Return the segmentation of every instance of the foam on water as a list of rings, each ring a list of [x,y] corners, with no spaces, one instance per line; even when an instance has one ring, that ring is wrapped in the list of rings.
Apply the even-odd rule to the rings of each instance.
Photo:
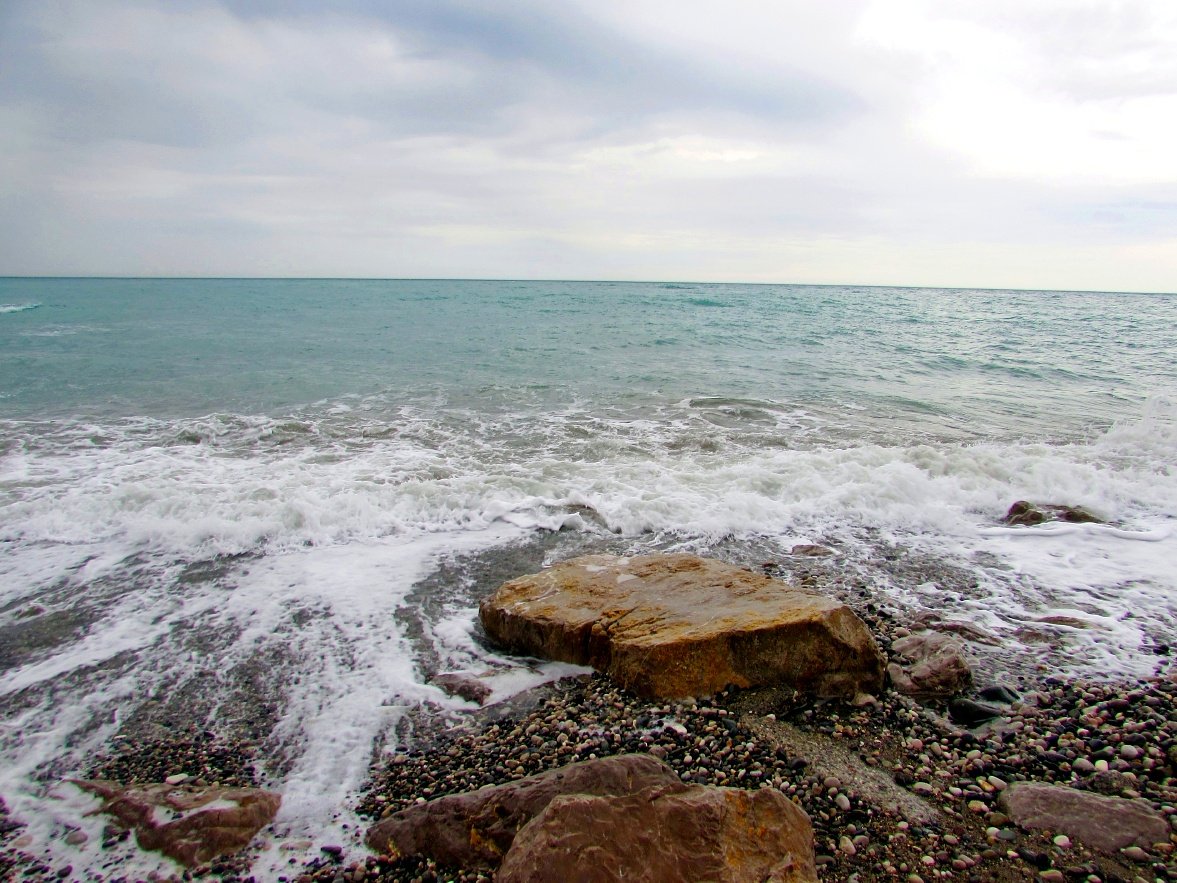
[[[23,303],[21,304],[0,304],[0,314],[18,313],[36,309],[42,305],[39,303]]]
[[[0,738],[5,760],[0,786],[14,815],[30,822],[34,853],[43,850],[63,861],[60,842],[65,827],[79,827],[90,836],[90,847],[68,851],[82,866],[96,869],[113,857],[100,849],[101,821],[82,817],[94,801],[55,783],[65,774],[78,774],[120,725],[118,710],[149,696],[165,700],[189,679],[265,661],[268,694],[244,697],[247,702],[277,702],[277,719],[264,744],[271,770],[280,769],[280,778],[264,783],[281,791],[284,803],[274,827],[276,838],[262,859],[278,873],[292,854],[276,850],[282,840],[311,838],[314,854],[325,841],[352,845],[345,826],[357,827],[349,805],[365,778],[373,750],[410,707],[426,702],[438,709],[463,707],[463,703],[422,682],[418,661],[394,618],[409,589],[443,557],[509,542],[521,531],[504,525],[489,529],[391,536],[320,547],[289,547],[232,568],[219,583],[193,583],[189,590],[163,567],[90,622],[85,634],[7,673],[0,696],[8,712]],[[435,643],[448,666],[459,662],[493,666],[500,657],[479,651],[469,634],[470,613],[440,625]],[[547,665],[526,669],[516,661],[493,683],[499,696],[569,673],[570,666]],[[144,874],[167,864],[125,849],[116,856],[124,872]],[[209,695],[208,724],[230,713]]]

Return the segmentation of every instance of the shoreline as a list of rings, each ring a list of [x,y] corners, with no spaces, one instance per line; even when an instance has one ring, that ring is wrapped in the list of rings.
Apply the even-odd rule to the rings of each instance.
[[[1177,835],[1177,671],[1145,682],[1108,684],[1052,679],[1010,706],[999,720],[970,732],[889,689],[867,705],[815,700],[779,689],[728,690],[706,700],[664,703],[636,699],[599,674],[567,679],[536,689],[511,702],[470,712],[453,727],[436,720],[417,729],[413,746],[376,764],[356,807],[368,824],[416,802],[504,782],[580,760],[626,753],[647,753],[661,758],[688,783],[750,788],[773,787],[796,801],[812,819],[820,879],[830,881],[955,880],[1003,882],[1022,880],[1147,881],[1177,879],[1173,848]],[[1173,832],[1169,844],[1141,860],[1095,852],[1077,841],[1063,846],[1046,834],[1022,831],[1001,812],[999,794],[1015,781],[1052,782],[1148,802],[1167,817]],[[484,870],[438,868],[425,860],[379,856],[345,859],[348,852],[361,850],[362,828],[354,832],[357,843],[306,843],[318,855],[291,857],[287,873],[264,878],[300,883],[347,881],[491,880]],[[248,783],[250,748],[208,737],[126,743],[92,771],[155,779],[159,771],[200,762],[226,780]],[[63,870],[13,849],[19,827],[0,835],[0,872],[28,881],[120,879],[117,868]],[[169,879],[244,883],[261,848],[257,845]],[[13,824],[1,818],[0,832]]]
[[[969,732],[948,721],[943,704],[924,707],[888,688],[867,706],[822,702],[771,689],[725,691],[707,701],[662,703],[636,699],[600,676],[554,682],[479,709],[453,711],[423,705],[411,710],[395,732],[402,749],[390,758],[375,744],[367,782],[343,810],[358,810],[360,822],[341,843],[338,831],[303,840],[269,829],[248,849],[200,868],[154,879],[244,881],[341,881],[490,880],[476,869],[437,869],[422,861],[365,855],[362,834],[379,816],[421,800],[503,782],[593,756],[644,751],[663,758],[686,782],[776,788],[797,801],[812,819],[822,881],[930,880],[1006,881],[1055,879],[1112,883],[1177,879],[1172,851],[1155,853],[1144,863],[1092,853],[1077,843],[1063,850],[1049,838],[1021,831],[998,815],[999,782],[1053,781],[1148,801],[1177,826],[1177,673],[1169,656],[1157,655],[1151,678],[1097,682],[1077,676],[1054,678],[1031,660],[1000,658],[997,647],[970,643],[978,686],[1005,686],[1022,695],[997,722]],[[268,737],[279,686],[262,666],[243,680],[254,686],[208,730],[191,703],[144,701],[116,709],[125,724],[83,774],[141,784],[184,771],[197,782],[274,787],[284,759],[272,753]],[[900,610],[857,571],[842,571],[836,558],[802,556],[761,565],[767,572],[847,603],[865,622],[887,656],[893,640],[928,622]],[[21,830],[0,813],[0,874],[28,881],[141,879],[120,870],[135,851],[134,840],[109,828],[103,833],[102,867],[70,867],[20,853]],[[968,573],[918,555],[900,554],[879,570],[899,582],[921,579],[966,580]],[[525,543],[476,557],[480,584],[494,582],[546,546]],[[1127,735],[1143,745],[1142,755],[1129,761],[1113,753],[1106,775],[1076,774],[1070,762],[1082,759],[1093,767]],[[894,806],[917,807],[932,806],[931,821],[907,817]],[[250,869],[278,855],[285,870],[271,874]],[[1140,733],[1127,733],[1124,724],[1146,726]]]

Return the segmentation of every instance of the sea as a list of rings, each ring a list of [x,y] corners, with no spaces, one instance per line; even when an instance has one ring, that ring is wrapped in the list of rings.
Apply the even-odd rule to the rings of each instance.
[[[93,802],[63,780],[83,773],[129,727],[166,733],[183,721],[252,739],[263,783],[283,794],[282,810],[256,867],[260,879],[274,879],[303,842],[311,856],[327,841],[358,851],[353,804],[374,759],[406,747],[416,722],[473,708],[430,683],[440,671],[480,674],[501,700],[578,669],[503,653],[482,638],[476,604],[501,581],[584,551],[689,550],[789,575],[818,565],[791,552],[802,543],[827,547],[819,589],[863,598],[899,622],[928,618],[959,624],[985,677],[1027,686],[1039,677],[1142,678],[1166,669],[1177,629],[1177,295],[835,286],[543,281],[0,278],[0,793],[33,854],[95,872],[110,860]],[[1001,517],[1016,500],[1083,506],[1105,523],[1006,527]],[[124,874],[172,868],[127,847]]]

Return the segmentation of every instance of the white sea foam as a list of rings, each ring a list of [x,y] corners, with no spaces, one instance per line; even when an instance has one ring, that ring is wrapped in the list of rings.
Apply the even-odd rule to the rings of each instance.
[[[326,841],[349,845],[357,821],[348,808],[366,775],[373,746],[409,706],[426,701],[443,709],[465,704],[422,682],[416,658],[393,617],[408,591],[443,556],[501,544],[519,535],[518,529],[502,526],[482,530],[406,535],[319,547],[287,548],[238,568],[220,589],[207,584],[187,595],[166,577],[128,593],[81,637],[44,659],[18,667],[6,677],[0,694],[20,707],[19,697],[52,680],[55,690],[5,721],[0,737],[6,761],[0,784],[13,813],[31,823],[32,851],[45,850],[61,859],[59,841],[63,825],[79,826],[91,835],[90,847],[72,851],[83,866],[97,868],[101,862],[99,823],[79,819],[93,804],[87,797],[41,784],[47,763],[61,774],[76,774],[118,725],[111,712],[132,696],[162,696],[187,676],[211,665],[222,673],[258,657],[285,660],[268,672],[283,700],[276,727],[267,745],[290,759],[281,781],[267,782],[284,795],[273,844],[262,860],[280,874],[290,854],[276,851],[278,840],[313,838],[313,853]],[[569,666],[549,665],[531,669],[516,664],[490,682],[498,696],[567,674]],[[159,860],[127,853],[123,872],[144,874],[165,866]],[[210,636],[215,656],[203,656],[190,639],[194,629]],[[474,661],[480,654],[468,635],[454,649]],[[482,667],[502,658],[482,652]],[[443,644],[460,633],[442,628]],[[236,636],[227,646],[217,642],[221,635]],[[102,665],[114,662],[108,675]]]
[[[20,304],[0,304],[0,314],[17,313],[32,310],[40,307],[41,303],[22,303]]]

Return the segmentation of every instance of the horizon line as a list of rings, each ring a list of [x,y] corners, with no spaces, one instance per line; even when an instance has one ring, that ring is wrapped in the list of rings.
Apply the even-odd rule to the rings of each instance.
[[[117,274],[67,275],[0,274],[0,279],[41,280],[234,281],[353,281],[386,282],[523,282],[529,283],[667,285],[731,285],[765,287],[794,287],[861,288],[1040,293],[1175,295],[1177,291],[1111,290],[1103,289],[1001,287],[987,286],[907,284],[800,282],[705,281],[678,279],[635,279],[468,277],[425,276],[415,277],[383,276],[287,276],[157,275],[125,275]]]

